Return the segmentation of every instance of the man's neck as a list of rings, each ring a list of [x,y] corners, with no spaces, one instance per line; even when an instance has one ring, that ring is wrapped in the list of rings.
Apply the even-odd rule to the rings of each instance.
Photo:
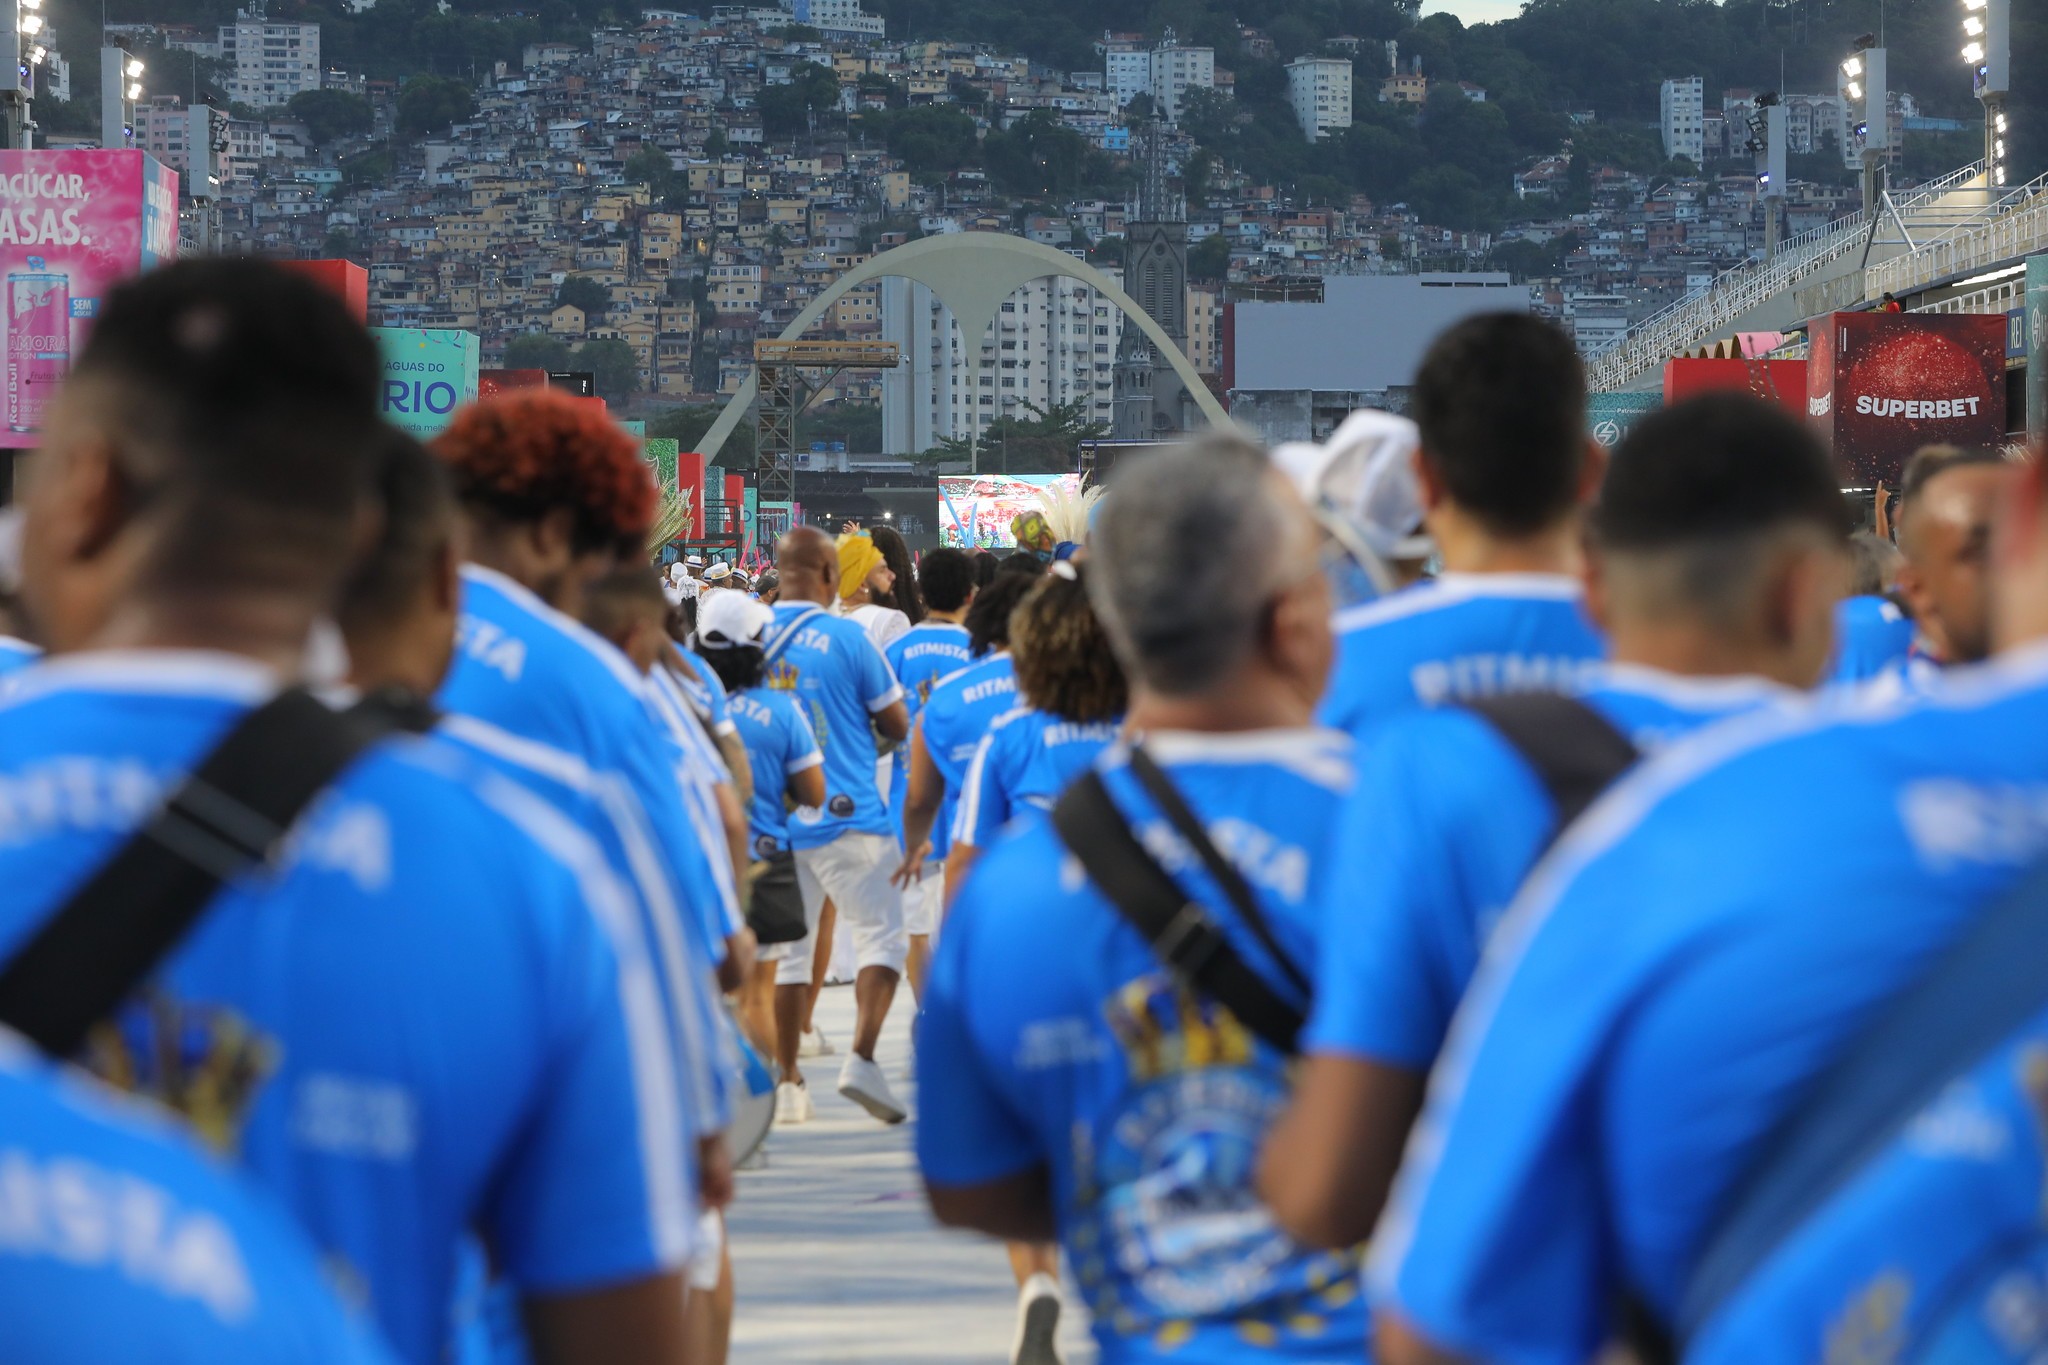
[[[1575,516],[1526,536],[1503,536],[1488,530],[1460,508],[1447,504],[1431,510],[1427,526],[1438,547],[1445,572],[1469,574],[1522,574],[1577,575],[1583,561],[1578,523]]]
[[[1223,683],[1195,696],[1169,696],[1141,688],[1135,696],[1125,721],[1126,732],[1187,731],[1222,733],[1303,727],[1313,724],[1313,704],[1283,679],[1266,671],[1247,669]]]
[[[962,625],[968,609],[964,606],[955,610],[945,611],[927,608],[926,623],[937,622],[954,625]]]
[[[776,605],[793,604],[805,604],[826,607],[833,605],[835,594],[831,588],[821,583],[813,586],[785,582],[780,591]]]
[[[1756,676],[1798,688],[1811,686],[1811,680],[1788,676],[1789,662],[1777,651],[1721,636],[1710,630],[1686,623],[1635,625],[1615,623],[1610,626],[1610,662],[1651,669],[1678,676],[1696,678]]]
[[[131,602],[118,609],[80,648],[135,650],[202,650],[243,656],[290,678],[302,672],[313,618],[301,600],[282,596],[240,595],[231,601],[216,597],[150,602]]]

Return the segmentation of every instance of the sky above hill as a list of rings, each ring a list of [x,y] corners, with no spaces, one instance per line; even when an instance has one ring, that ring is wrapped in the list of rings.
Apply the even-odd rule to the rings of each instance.
[[[1468,25],[1516,17],[1520,12],[1522,0],[1425,0],[1421,13],[1450,12]]]

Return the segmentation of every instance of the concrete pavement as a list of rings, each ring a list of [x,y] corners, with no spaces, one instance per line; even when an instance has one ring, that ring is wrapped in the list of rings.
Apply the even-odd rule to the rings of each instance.
[[[1008,1360],[1015,1318],[1015,1288],[1002,1246],[935,1227],[923,1203],[911,1150],[912,1124],[887,1129],[836,1093],[837,1072],[854,1023],[852,988],[835,986],[822,997],[817,1017],[841,1055],[807,1061],[805,1071],[818,1111],[814,1123],[771,1134],[766,1168],[741,1172],[730,1228],[738,1287],[732,1365],[836,1365],[840,1362],[918,1362],[933,1365],[1000,1365]],[[905,986],[876,1055],[893,1087],[915,1113],[915,1086],[909,1075],[911,996]],[[1070,1300],[1063,1316],[1063,1341],[1068,1365],[1087,1365],[1095,1359],[1083,1315]]]

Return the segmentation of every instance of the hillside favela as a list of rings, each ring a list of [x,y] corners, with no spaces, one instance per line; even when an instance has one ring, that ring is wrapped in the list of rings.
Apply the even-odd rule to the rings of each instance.
[[[2048,1365],[2048,0],[0,0],[0,797],[0,1365]]]

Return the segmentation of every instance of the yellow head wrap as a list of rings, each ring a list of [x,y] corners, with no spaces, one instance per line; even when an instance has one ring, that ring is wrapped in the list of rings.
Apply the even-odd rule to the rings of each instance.
[[[862,586],[875,567],[883,562],[883,557],[867,533],[858,533],[841,536],[837,543],[840,573],[838,592],[842,601],[850,599]]]

